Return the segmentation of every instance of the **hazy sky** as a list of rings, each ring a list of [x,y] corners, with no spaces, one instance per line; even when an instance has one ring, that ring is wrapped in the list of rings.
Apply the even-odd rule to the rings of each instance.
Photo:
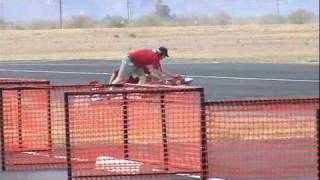
[[[222,10],[224,10],[235,16],[254,16],[266,14],[275,13],[277,8],[276,4],[276,0],[163,0],[164,3],[169,5],[172,14],[175,14],[180,16],[201,15],[212,15]],[[44,19],[58,19],[59,15],[59,0],[0,0],[3,4],[4,14],[5,19],[10,20],[21,20]],[[95,19],[100,19],[107,15],[127,16],[126,0],[63,0],[64,19],[67,19],[73,16],[82,15],[88,15]],[[285,15],[294,10],[301,8],[319,14],[319,0],[280,0],[280,12]],[[137,17],[151,13],[154,8],[154,2],[157,0],[130,0],[133,16]]]

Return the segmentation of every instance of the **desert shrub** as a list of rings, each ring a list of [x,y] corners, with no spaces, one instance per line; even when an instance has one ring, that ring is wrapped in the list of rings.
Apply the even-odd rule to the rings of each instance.
[[[133,26],[143,27],[144,26],[161,26],[166,23],[164,22],[167,21],[163,18],[159,16],[154,15],[151,15],[147,16],[143,16],[139,18],[132,21],[131,24]]]
[[[33,20],[29,25],[29,29],[55,29],[59,28],[59,23],[58,21],[48,20]]]
[[[232,17],[232,24],[238,25],[251,24],[256,24],[257,22],[257,18],[255,17]]]
[[[220,12],[216,14],[213,18],[213,24],[216,25],[228,25],[232,23],[232,18],[228,13],[224,11],[220,11]]]
[[[18,30],[25,30],[29,28],[29,24],[27,22],[21,21],[14,21],[10,23],[10,27],[7,28],[11,29]],[[8,26],[8,22],[7,25]]]
[[[287,18],[284,16],[272,14],[268,15],[266,15],[258,17],[258,23],[261,24],[283,24],[287,23]]]
[[[128,20],[123,17],[119,16],[112,16],[106,15],[100,22],[100,24],[102,24],[106,27],[112,27],[119,28],[126,27],[128,23]]]
[[[209,16],[195,16],[191,17],[189,21],[189,25],[213,25],[214,23],[214,18]]]
[[[3,21],[5,20],[0,18],[0,29],[5,29],[6,23],[7,22]]]
[[[95,22],[91,17],[83,15],[79,16],[76,16],[72,18],[72,19],[67,22],[67,27],[70,28],[91,28],[95,26]]]
[[[187,17],[174,17],[172,20],[173,24],[177,26],[187,26],[192,24],[192,19]]]
[[[133,38],[137,37],[138,36],[134,33],[130,33],[129,32],[128,37]]]
[[[290,23],[295,24],[304,24],[309,23],[313,21],[315,17],[314,13],[312,13],[302,9],[298,9],[298,10],[292,12],[288,15],[288,19]]]

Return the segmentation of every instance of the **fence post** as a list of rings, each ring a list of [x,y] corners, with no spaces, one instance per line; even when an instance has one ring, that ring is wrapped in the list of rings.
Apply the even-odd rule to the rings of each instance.
[[[207,137],[206,112],[206,104],[204,94],[204,90],[202,89],[198,92],[200,92],[200,96],[201,118],[201,135],[200,133],[201,141],[201,180],[207,180],[208,178],[208,152],[207,141]]]
[[[52,141],[52,126],[51,111],[51,93],[50,95],[51,91],[50,88],[48,88],[47,93],[47,113],[48,129],[48,146],[50,151],[54,150],[51,148],[53,148]]]
[[[128,151],[129,146],[129,142],[128,137],[129,139],[128,132],[128,103],[127,94],[125,93],[123,93],[123,131],[124,135],[123,133],[124,143],[123,141],[124,145],[124,158],[127,159],[129,158],[129,149]]]
[[[22,119],[22,90],[19,88],[17,91],[17,101],[18,105],[17,103],[18,113],[18,141],[20,150],[22,150],[23,146],[23,140]]]
[[[1,140],[1,159],[2,171],[6,171],[5,154],[5,149],[4,132],[4,113],[3,109],[4,111],[3,100],[3,91],[4,90],[0,89],[0,132],[1,138],[0,136]]]
[[[71,146],[70,131],[70,127],[69,104],[68,93],[64,93],[64,102],[65,120],[65,126],[66,142],[67,164],[68,176],[68,180],[72,180],[72,173],[71,150]]]
[[[320,109],[317,109],[316,113],[317,123],[316,121],[317,127],[317,167],[318,173],[317,175],[319,180],[320,178]]]
[[[169,157],[167,136],[166,116],[165,105],[165,97],[163,93],[162,93],[160,97],[161,116],[162,131],[163,149],[164,166],[166,171],[168,171],[169,170],[168,165]]]

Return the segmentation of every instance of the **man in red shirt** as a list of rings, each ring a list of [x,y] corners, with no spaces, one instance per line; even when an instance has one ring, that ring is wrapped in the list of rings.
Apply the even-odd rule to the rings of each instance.
[[[176,75],[171,75],[170,73],[162,71],[160,61],[166,58],[167,57],[169,57],[167,48],[163,47],[159,47],[161,48],[155,50],[148,48],[144,48],[135,50],[130,52],[126,55],[123,58],[121,62],[120,69],[117,78],[112,81],[111,83],[113,84],[117,84],[123,81],[128,80],[132,75],[132,78],[139,78],[139,84],[143,84],[147,81],[146,80],[145,72],[150,72],[150,75],[164,82],[165,82],[165,76],[174,76]]]

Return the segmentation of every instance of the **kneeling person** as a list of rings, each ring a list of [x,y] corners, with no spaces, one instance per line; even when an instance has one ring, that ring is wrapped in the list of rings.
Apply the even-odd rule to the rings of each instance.
[[[167,48],[163,47],[159,47],[161,48],[155,50],[148,48],[144,48],[135,50],[130,52],[122,58],[118,76],[110,83],[115,84],[117,84],[123,81],[129,80],[130,76],[134,78],[139,78],[139,84],[143,84],[146,83],[146,78],[145,71],[150,72],[150,75],[164,82],[165,80],[165,75],[171,75],[163,72],[161,66],[160,61],[168,57],[168,52]]]

